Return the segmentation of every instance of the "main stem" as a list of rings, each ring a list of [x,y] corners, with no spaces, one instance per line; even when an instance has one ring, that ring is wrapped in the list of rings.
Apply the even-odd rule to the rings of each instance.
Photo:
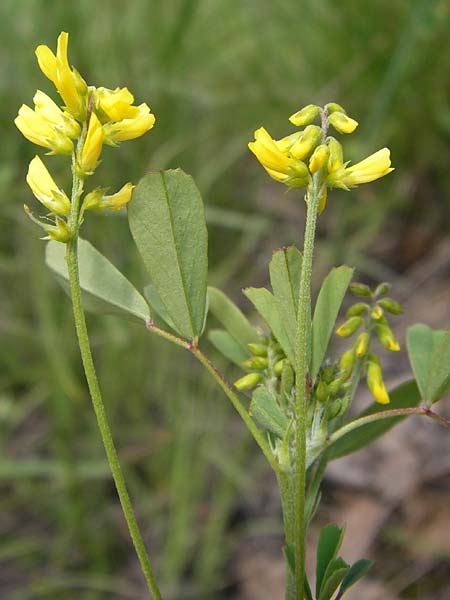
[[[74,170],[72,197],[72,203],[69,221],[74,237],[67,243],[66,257],[75,324],[82,361],[96,417],[102,440],[127,525],[149,589],[155,600],[161,600],[161,594],[154,577],[150,563],[131,503],[124,477],[122,473],[116,449],[113,440],[101,394],[91,351],[83,306],[79,280],[78,251],[79,205],[83,183],[82,179],[76,175]]]
[[[307,206],[307,212],[297,316],[296,349],[295,362],[296,384],[295,419],[295,442],[296,454],[294,476],[295,507],[293,540],[295,551],[295,600],[302,600],[304,596],[305,563],[306,545],[305,507],[306,491],[306,444],[307,408],[309,392],[308,376],[310,345],[311,295],[311,278],[315,233],[320,190],[318,177],[315,176],[308,190],[306,198]]]

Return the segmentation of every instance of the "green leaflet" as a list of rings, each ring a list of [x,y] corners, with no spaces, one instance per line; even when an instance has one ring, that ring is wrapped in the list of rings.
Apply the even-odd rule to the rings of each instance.
[[[324,360],[329,343],[339,311],[348,287],[352,279],[354,270],[346,265],[337,268],[333,268],[324,280],[316,302],[312,324],[311,368],[310,370],[311,378],[314,381]]]
[[[286,332],[286,329],[279,313],[275,297],[271,292],[264,288],[250,288],[243,289],[243,292],[246,296],[253,304],[267,324],[274,336],[282,347],[289,360],[294,364],[294,347],[289,337]]]
[[[279,315],[283,324],[286,335],[292,348],[295,348],[295,343],[297,323],[297,313],[300,281],[302,260],[302,256],[299,250],[295,246],[284,248],[280,248],[274,252],[269,265],[270,279]]]
[[[208,338],[213,345],[229,360],[239,366],[242,366],[242,363],[251,356],[249,352],[244,349],[233,337],[231,334],[224,330],[219,330],[218,329],[209,331]]]
[[[430,398],[426,390],[428,385],[430,370],[435,361],[439,362],[439,355],[436,355],[436,351],[443,340],[445,335],[445,331],[434,330],[426,325],[418,323],[409,328],[407,332],[407,348],[410,361],[421,395],[429,401]],[[447,365],[450,364],[447,358]]]
[[[431,364],[426,383],[425,393],[425,397],[429,405],[431,405],[438,401],[448,394],[450,390],[450,330],[443,335],[439,344],[432,355]]]
[[[288,424],[288,419],[280,408],[276,400],[266,387],[260,385],[253,393],[249,411],[260,425],[280,438],[284,437]]]
[[[325,578],[329,564],[335,559],[342,543],[345,530],[344,528],[340,529],[336,526],[332,524],[328,524],[321,529],[317,550],[316,563],[316,596],[319,597]]]
[[[151,282],[176,330],[183,338],[196,341],[203,331],[206,307],[207,263],[207,233],[202,199],[193,179],[178,169],[148,174],[138,184],[128,208],[128,215],[131,232],[150,277]]]
[[[86,240],[79,239],[78,246],[80,284],[83,294],[83,302],[87,310],[100,313],[125,315],[141,322],[150,318],[150,310],[146,301],[138,291],[111,262]],[[68,291],[68,275],[65,257],[66,249],[65,245],[55,241],[49,241],[46,248],[46,264],[54,273],[64,288]]]
[[[224,327],[233,338],[246,350],[249,343],[259,341],[259,335],[256,329],[252,326],[239,308],[220,290],[210,286],[208,288],[209,310],[214,316]]]
[[[381,436],[406,417],[398,416],[384,419],[367,424],[351,431],[336,441],[329,449],[329,455],[330,459],[335,459],[352,453],[368,445]],[[415,407],[420,403],[421,396],[416,383],[413,379],[402,384],[389,393],[390,397],[390,404],[386,405],[382,405],[375,403],[366,410],[359,414],[355,419],[364,416],[392,409],[400,408]]]

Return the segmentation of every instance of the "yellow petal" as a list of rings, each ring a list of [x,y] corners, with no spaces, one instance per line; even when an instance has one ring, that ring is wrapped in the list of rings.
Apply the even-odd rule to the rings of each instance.
[[[79,168],[87,175],[92,174],[96,167],[101,152],[104,139],[104,133],[103,128],[95,113],[92,113],[90,117],[87,135],[79,160]]]
[[[64,192],[58,188],[56,184],[42,161],[38,156],[35,156],[30,163],[26,180],[36,198],[53,213],[60,215],[68,215],[70,212],[70,201]]]

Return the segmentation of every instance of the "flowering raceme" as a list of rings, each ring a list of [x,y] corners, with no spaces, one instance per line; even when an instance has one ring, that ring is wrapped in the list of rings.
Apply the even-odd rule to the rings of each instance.
[[[75,198],[78,221],[75,225],[78,229],[86,209],[101,209],[119,210],[131,200],[133,185],[127,182],[117,193],[105,196],[105,189],[99,188],[82,198],[85,179],[94,173],[100,161],[103,144],[117,146],[120,142],[140,137],[153,127],[155,118],[147,104],[134,105],[134,97],[127,88],[108,89],[104,87],[89,86],[75,68],[71,67],[68,60],[68,33],[62,32],[58,38],[56,54],[47,46],[41,44],[36,50],[39,67],[47,78],[54,84],[64,104],[62,108],[43,92],[38,90],[33,98],[35,109],[23,104],[15,120],[16,126],[28,140],[49,150],[49,154],[72,155],[73,174],[78,183]],[[71,238],[68,221],[63,220],[71,214],[71,202],[66,194],[58,188],[47,169],[38,156],[30,162],[27,180],[34,195],[50,212],[54,219],[54,225],[48,220],[42,222],[35,219],[27,207],[26,213],[45,229],[50,239],[66,242]],[[81,213],[77,207],[81,200],[82,204]]]
[[[341,106],[335,103],[329,103],[323,108],[310,104],[291,116],[289,120],[295,125],[306,129],[293,133],[279,140],[274,140],[263,127],[255,131],[255,140],[247,145],[272,178],[286,185],[290,188],[309,188],[314,184],[319,191],[318,214],[325,208],[328,188],[339,188],[344,190],[379,179],[392,171],[390,153],[387,148],[382,149],[350,167],[344,160],[342,145],[332,136],[327,136],[327,130],[330,125],[338,132],[344,134],[353,133],[358,125],[357,121],[349,117]],[[320,116],[321,126],[312,124]],[[305,164],[309,158],[308,168]]]

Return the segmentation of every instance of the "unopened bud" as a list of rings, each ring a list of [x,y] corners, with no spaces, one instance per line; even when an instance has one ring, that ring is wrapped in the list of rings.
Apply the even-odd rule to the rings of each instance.
[[[323,369],[321,379],[327,383],[329,383],[332,381],[335,374],[335,369],[334,365],[329,365]]]
[[[394,315],[398,315],[402,314],[403,310],[400,304],[394,300],[390,298],[384,298],[380,300],[379,301],[379,305],[384,309],[390,313]]]
[[[384,314],[383,311],[383,309],[378,304],[374,306],[371,311],[371,318],[376,321],[377,321],[381,320]]]
[[[335,112],[340,112],[344,114],[346,114],[346,112],[344,108],[340,105],[334,102],[326,104],[325,108],[327,109],[328,114],[331,114]]]
[[[348,337],[354,334],[357,330],[363,323],[363,318],[355,316],[356,317],[352,317],[343,323],[336,331],[337,335],[344,337]]]
[[[377,335],[380,342],[387,350],[394,351],[400,351],[400,346],[398,342],[395,338],[391,330],[388,325],[377,325],[375,329]]]
[[[248,359],[242,363],[242,367],[245,369],[250,370],[256,369],[257,370],[263,370],[267,368],[268,366],[268,362],[267,358],[263,357],[255,356]]]
[[[327,384],[322,380],[318,383],[316,390],[316,396],[319,401],[319,402],[324,403],[327,401],[329,395],[328,388]]]
[[[289,119],[291,123],[297,126],[305,126],[311,124],[315,119],[318,115],[320,111],[320,107],[316,105],[310,104],[304,107],[299,111],[293,114]]]
[[[372,292],[370,288],[365,284],[364,284],[356,282],[350,284],[350,290],[354,295],[366,297],[370,297],[372,296]]]
[[[283,370],[283,366],[286,361],[286,359],[281,359],[275,364],[274,369],[274,373],[278,376],[280,376],[281,375]]]
[[[367,312],[370,308],[368,304],[360,302],[361,303],[356,303],[349,308],[346,313],[346,316],[349,318],[355,316],[360,316]]]
[[[341,415],[342,413],[343,403],[341,398],[338,398],[333,401],[330,405],[328,409],[328,419],[331,420]]]
[[[320,127],[315,125],[308,125],[299,138],[290,149],[292,156],[300,160],[302,160],[308,156],[314,149],[320,141],[322,135],[322,131]]]
[[[358,358],[364,357],[367,353],[369,345],[370,340],[370,336],[368,332],[362,332],[358,337],[356,341],[355,349],[355,353]]]
[[[267,348],[265,345],[256,343],[248,343],[247,346],[248,349],[252,355],[263,357],[267,356]]]
[[[321,144],[316,147],[310,159],[309,164],[309,169],[312,174],[318,171],[327,163],[329,155],[329,147],[325,144]]]
[[[376,355],[371,354],[368,358],[367,367],[367,384],[376,401],[381,404],[388,404],[390,400],[383,379],[382,372],[379,360]]]
[[[327,143],[329,150],[329,155],[327,168],[329,173],[332,173],[343,167],[343,152],[342,145],[333,137],[331,136],[327,138]]]
[[[325,187],[324,188],[319,200],[318,207],[317,211],[319,216],[322,212],[323,212],[326,206],[327,201],[328,189],[329,188]]]
[[[358,125],[357,121],[349,117],[345,114],[336,110],[329,115],[329,123],[340,133],[344,134],[348,134],[352,133],[356,129]]]
[[[263,376],[259,373],[250,373],[235,381],[234,385],[238,390],[243,391],[252,390],[261,380]]]
[[[340,360],[340,364],[339,364],[341,371],[346,373],[344,380],[349,378],[353,370],[356,360],[356,355],[354,350],[355,349],[351,348],[345,352],[342,356]]]
[[[390,290],[392,286],[390,283],[386,282],[381,282],[377,287],[375,291],[375,296],[377,296],[377,297],[386,295]]]

